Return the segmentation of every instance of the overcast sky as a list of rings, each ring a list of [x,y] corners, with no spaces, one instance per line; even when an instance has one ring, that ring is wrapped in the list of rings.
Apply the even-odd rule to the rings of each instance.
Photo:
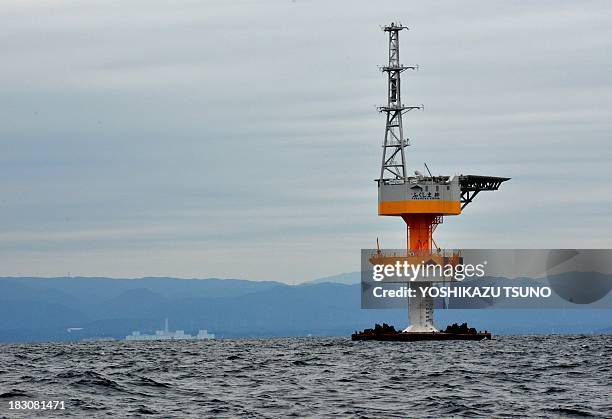
[[[412,29],[401,34],[401,62],[421,66],[418,72],[403,73],[403,102],[425,105],[425,110],[407,114],[404,125],[412,143],[407,156],[410,169],[421,169],[426,161],[434,174],[478,174],[513,177],[499,192],[482,193],[460,217],[446,217],[435,236],[441,247],[502,248],[612,247],[612,2],[575,1],[500,2],[487,0],[458,2],[362,1],[34,1],[3,2],[0,7],[2,68],[0,74],[0,275],[78,275],[123,277],[158,276],[272,279],[291,283],[359,269],[359,249],[373,247],[378,236],[384,247],[403,247],[406,236],[402,219],[378,217],[375,179],[379,173],[384,119],[374,109],[385,101],[386,80],[377,68],[387,60],[387,38],[379,26],[397,19]]]

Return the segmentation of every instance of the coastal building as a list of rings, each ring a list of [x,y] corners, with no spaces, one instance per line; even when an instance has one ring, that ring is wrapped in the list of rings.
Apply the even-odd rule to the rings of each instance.
[[[155,331],[155,334],[143,334],[139,331],[133,331],[130,335],[126,336],[125,340],[130,341],[147,341],[170,340],[210,340],[215,338],[214,334],[210,333],[206,330],[199,330],[196,336],[184,332],[184,330],[177,330],[173,332],[169,331],[168,320],[166,317],[164,325],[164,329]]]

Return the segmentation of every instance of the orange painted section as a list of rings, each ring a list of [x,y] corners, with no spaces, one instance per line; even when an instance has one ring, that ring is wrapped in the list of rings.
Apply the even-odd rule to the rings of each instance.
[[[420,214],[416,215],[408,214],[402,216],[407,225],[408,245],[408,249],[416,251],[430,250],[432,247],[432,230],[433,222],[436,216],[435,214]]]
[[[415,214],[427,214],[450,215],[459,215],[461,212],[461,203],[457,201],[429,200],[407,200],[405,201],[391,201],[379,202],[379,215],[392,215]]]

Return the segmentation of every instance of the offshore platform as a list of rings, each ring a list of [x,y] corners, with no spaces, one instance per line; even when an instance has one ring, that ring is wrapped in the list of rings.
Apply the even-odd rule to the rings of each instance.
[[[407,148],[410,144],[404,133],[402,117],[405,113],[417,109],[422,109],[422,106],[405,106],[401,99],[401,74],[406,70],[415,70],[417,66],[404,66],[400,61],[400,50],[399,35],[402,30],[409,29],[400,23],[392,23],[382,28],[389,36],[389,63],[381,68],[388,78],[387,104],[378,110],[386,115],[386,126],[383,145],[380,175],[376,181],[378,185],[378,215],[383,216],[392,216],[401,217],[406,224],[407,234],[407,246],[405,255],[386,255],[379,250],[369,261],[373,264],[392,264],[399,260],[418,263],[424,260],[442,265],[460,263],[461,257],[459,252],[439,249],[433,238],[433,234],[437,226],[442,223],[444,216],[460,215],[465,208],[482,191],[493,191],[510,178],[487,176],[463,175],[453,176],[433,176],[426,165],[428,176],[416,170],[410,176],[407,166],[406,155]],[[451,336],[447,333],[439,331],[434,324],[434,306],[432,297],[418,297],[410,298],[409,309],[409,326],[401,332],[386,333],[381,328],[377,334],[372,328],[353,335],[353,340],[420,340],[429,338],[443,340],[460,338],[461,333]],[[463,339],[472,339],[466,333]],[[480,338],[477,333],[473,338]]]

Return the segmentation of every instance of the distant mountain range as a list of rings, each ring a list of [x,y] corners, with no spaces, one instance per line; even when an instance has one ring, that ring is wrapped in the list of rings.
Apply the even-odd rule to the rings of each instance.
[[[312,284],[327,283],[325,282],[332,283],[336,283],[348,285],[359,284],[361,281],[361,272],[357,271],[357,272],[344,273],[332,276],[329,276],[321,278],[306,282],[306,284]]]
[[[99,278],[0,278],[0,342],[75,340],[86,338],[122,338],[136,329],[148,333],[161,328],[164,318],[169,318],[171,330],[181,329],[191,333],[204,328],[220,337],[256,337],[326,335],[348,335],[352,332],[383,321],[403,328],[407,322],[407,310],[360,310],[360,292],[359,273],[349,273],[321,279],[298,285],[291,285],[270,281],[254,281],[231,279],[186,279],[164,278],[121,279]],[[466,321],[478,329],[486,329],[498,333],[592,333],[598,331],[609,333],[612,325],[612,310],[436,310],[436,323],[443,327],[450,323]]]

